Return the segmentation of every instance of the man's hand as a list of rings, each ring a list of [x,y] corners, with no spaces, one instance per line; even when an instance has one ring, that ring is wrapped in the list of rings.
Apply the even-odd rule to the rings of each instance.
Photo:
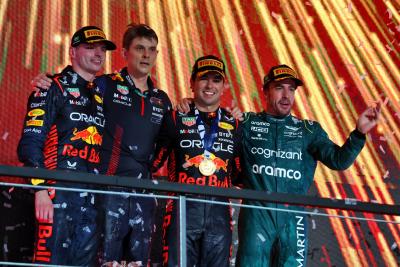
[[[42,73],[37,76],[31,81],[31,85],[36,89],[40,88],[43,89],[49,89],[51,85],[52,81],[47,75],[51,75],[52,74],[48,74]]]
[[[363,112],[358,119],[357,124],[357,130],[362,133],[364,134],[368,133],[371,129],[375,127],[378,121],[380,115],[381,109],[380,104],[376,104],[378,105],[375,107],[370,107]]]
[[[244,119],[244,115],[243,113],[238,106],[236,102],[237,101],[232,100],[231,107],[227,107],[226,110],[231,113],[232,116],[236,119],[240,121],[243,121]]]
[[[185,114],[189,112],[190,110],[190,106],[188,106],[194,102],[193,98],[184,98],[176,105],[176,109],[180,112]]]
[[[48,194],[48,190],[41,190],[35,193],[35,213],[36,219],[40,222],[46,222],[51,223],[53,222],[53,218],[54,210],[53,204]]]

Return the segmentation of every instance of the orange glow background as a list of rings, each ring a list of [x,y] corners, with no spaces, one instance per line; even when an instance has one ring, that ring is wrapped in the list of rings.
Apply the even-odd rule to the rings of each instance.
[[[349,133],[354,129],[358,116],[367,106],[380,102],[382,106],[382,116],[379,126],[368,135],[366,145],[353,167],[343,172],[334,172],[320,165],[315,176],[315,189],[319,196],[334,198],[354,198],[364,201],[392,204],[399,204],[400,148],[400,52],[400,1],[368,0],[299,0],[247,1],[231,0],[163,1],[151,0],[125,1],[101,0],[0,0],[0,164],[17,165],[16,148],[20,135],[28,95],[31,90],[30,81],[37,74],[45,71],[58,72],[69,62],[68,53],[70,37],[79,27],[91,24],[103,28],[109,38],[120,46],[126,25],[132,22],[149,24],[159,35],[159,53],[156,67],[152,75],[158,86],[166,91],[173,102],[190,95],[189,80],[191,67],[197,57],[207,54],[219,55],[225,62],[227,67],[229,87],[223,98],[224,105],[230,105],[233,98],[244,111],[261,111],[265,104],[261,90],[262,78],[271,66],[282,63],[292,66],[303,80],[305,85],[297,91],[294,114],[300,117],[319,121],[335,143],[343,144]],[[372,234],[370,246],[376,247],[379,253],[371,253],[363,242],[358,228],[352,221],[331,218],[330,223],[340,248],[343,259],[347,266],[376,266],[381,262],[388,266],[397,266],[400,256],[396,251],[400,246],[400,225],[368,223],[368,229]],[[106,74],[124,66],[120,48],[109,55],[105,70]],[[400,218],[363,214],[369,218],[381,218],[392,221]],[[331,214],[355,215],[351,212],[327,211]]]

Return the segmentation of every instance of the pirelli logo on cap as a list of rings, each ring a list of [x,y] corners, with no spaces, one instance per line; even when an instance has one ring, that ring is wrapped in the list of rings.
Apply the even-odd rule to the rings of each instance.
[[[198,68],[202,68],[207,66],[211,66],[216,67],[222,70],[223,70],[223,66],[222,62],[212,59],[204,59],[206,60],[199,61],[198,64]]]
[[[282,75],[283,74],[287,74],[294,77],[298,77],[297,76],[294,70],[287,68],[276,68],[278,69],[274,69],[273,72],[274,76]]]
[[[106,39],[106,37],[103,31],[95,29],[90,29],[92,30],[88,30],[84,31],[85,37],[86,38],[96,37],[100,37],[104,39]]]

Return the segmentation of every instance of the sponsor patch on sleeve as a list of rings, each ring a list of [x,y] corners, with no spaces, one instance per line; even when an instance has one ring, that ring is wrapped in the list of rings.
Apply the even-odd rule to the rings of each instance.
[[[43,120],[30,120],[26,122],[26,126],[43,126]]]
[[[45,114],[45,111],[42,109],[33,109],[28,112],[28,116],[31,117],[41,116]]]
[[[99,103],[102,104],[103,103],[103,99],[99,96],[98,95],[94,95],[95,100]]]
[[[234,128],[234,126],[228,123],[224,122],[219,122],[219,127],[226,130],[233,130]]]

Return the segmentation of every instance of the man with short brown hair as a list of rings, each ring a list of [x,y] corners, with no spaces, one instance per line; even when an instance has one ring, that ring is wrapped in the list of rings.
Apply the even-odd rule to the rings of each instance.
[[[23,132],[18,147],[18,155],[20,160],[26,166],[51,169],[56,169],[85,172],[93,172],[98,166],[100,160],[99,155],[104,123],[103,107],[102,102],[104,92],[93,82],[96,74],[103,66],[107,50],[112,50],[116,48],[115,44],[108,40],[102,30],[94,26],[88,26],[80,29],[73,35],[69,52],[72,66],[67,66],[63,71],[52,78],[49,90],[42,89],[32,93],[28,102],[28,111],[25,118]],[[94,205],[95,199],[93,194],[86,192],[73,192],[69,191],[40,189],[35,194],[35,214],[38,221],[34,258],[34,262],[64,265],[96,266],[96,256],[99,239],[96,218],[97,210]],[[57,182],[57,185],[84,189],[91,188],[90,185],[61,182]],[[53,184],[56,182],[32,179],[32,184]]]

